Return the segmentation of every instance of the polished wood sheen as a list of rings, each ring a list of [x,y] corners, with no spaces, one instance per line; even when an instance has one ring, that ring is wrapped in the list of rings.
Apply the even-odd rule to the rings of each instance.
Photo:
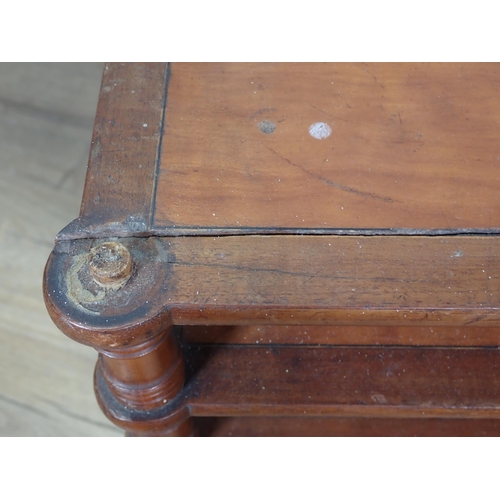
[[[112,350],[102,350],[99,359],[99,367],[114,395],[122,404],[141,410],[150,410],[173,400],[184,384],[184,363],[179,351],[178,343],[169,330],[161,335],[150,340],[139,346]]]
[[[347,326],[343,325],[331,326],[305,325],[237,325],[215,326],[185,325],[182,331],[182,337],[186,343],[203,344],[224,344],[265,345],[269,344],[288,345],[327,345],[346,346],[350,345],[393,346],[399,345],[412,346],[461,346],[465,347],[480,346],[488,346],[495,347],[500,344],[500,328],[469,326],[464,327],[434,326]]]
[[[488,418],[500,416],[500,397],[499,384],[500,352],[496,349],[476,349],[472,350],[454,349],[379,348],[353,347],[348,348],[316,347],[264,346],[258,347],[222,346],[216,349],[208,347],[192,347],[188,352],[189,368],[194,374],[185,390],[191,414],[195,416],[235,416],[252,415],[299,416],[332,416],[453,417],[479,417]],[[482,377],[473,376],[480,371]]]
[[[94,378],[96,397],[104,414],[130,436],[263,435],[499,435],[500,406],[500,176],[500,137],[499,66],[492,64],[109,64],[105,67],[80,217],[61,230],[45,270],[44,295],[49,315],[67,336],[100,351]]]
[[[152,201],[152,193],[154,189],[156,158],[159,143],[163,117],[166,88],[166,64],[145,63],[132,65],[118,64],[105,64],[100,96],[94,128],[90,158],[91,167],[87,172],[84,196],[82,202],[80,216],[89,222],[115,225],[126,220],[140,228],[147,223]]]
[[[497,237],[461,236],[448,237],[398,236],[371,237],[331,236],[286,236],[139,238],[121,238],[122,244],[128,248],[136,264],[135,275],[119,290],[101,289],[92,278],[86,262],[93,247],[101,245],[100,240],[78,239],[58,243],[46,266],[47,306],[55,322],[76,340],[96,346],[137,344],[148,330],[157,331],[168,324],[187,325],[240,325],[251,324],[322,325],[453,326],[498,327],[500,323],[500,259],[500,241]],[[91,330],[107,332],[107,336],[88,336]]]
[[[500,240],[495,237],[460,236],[448,237],[401,237],[293,236],[287,235],[208,238],[162,238],[170,267],[170,289],[165,294],[164,302],[169,304],[175,324],[301,324],[306,325],[335,324],[405,325],[500,326],[500,259]]]
[[[198,418],[198,424],[200,428],[200,435],[214,437],[292,437],[296,436],[313,437],[331,436],[336,437],[374,437],[379,436],[414,437],[451,437],[472,436],[477,437],[498,436],[500,432],[500,419],[404,419],[370,418],[297,418],[264,417],[228,417],[224,418]]]
[[[324,231],[355,228],[360,229],[453,230],[468,228],[500,229],[500,199],[497,195],[500,159],[498,144],[500,136],[500,66],[473,64],[360,64],[172,64],[170,76],[154,224],[170,231],[203,232],[210,228],[224,232]],[[331,129],[330,137],[319,140],[310,136],[309,127],[318,122],[327,124]],[[271,122],[276,128],[272,133],[261,132],[264,122]]]

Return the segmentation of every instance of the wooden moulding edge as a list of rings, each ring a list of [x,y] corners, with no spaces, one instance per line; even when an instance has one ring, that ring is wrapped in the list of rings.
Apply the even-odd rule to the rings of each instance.
[[[104,69],[89,158],[87,173],[79,218],[68,225],[57,236],[57,240],[105,236],[128,236],[148,233],[153,218],[156,184],[161,152],[161,146],[166,108],[170,65],[166,63],[107,63]]]

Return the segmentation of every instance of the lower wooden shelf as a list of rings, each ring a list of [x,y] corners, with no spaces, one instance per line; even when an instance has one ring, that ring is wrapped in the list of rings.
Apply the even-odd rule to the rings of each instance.
[[[500,419],[452,419],[448,418],[434,419],[412,419],[408,418],[400,419],[370,418],[335,418],[251,417],[223,417],[219,418],[196,418],[200,437],[362,437],[485,437],[500,436]]]
[[[162,429],[179,423],[189,417],[205,417],[200,420],[200,435],[274,435],[278,436],[395,435],[500,435],[500,350],[496,348],[457,348],[377,347],[205,345],[184,344],[183,348],[188,372],[185,385],[175,399],[161,407],[147,412],[126,408],[114,399],[98,369],[96,373],[96,387],[101,406],[111,420],[143,435],[146,431],[143,424],[148,423],[148,435],[160,435]]]
[[[308,346],[192,346],[186,347],[185,354],[190,374],[184,390],[186,403],[192,416],[338,416],[361,417],[369,416],[414,418],[419,417],[500,418],[500,350],[493,348],[407,348]]]

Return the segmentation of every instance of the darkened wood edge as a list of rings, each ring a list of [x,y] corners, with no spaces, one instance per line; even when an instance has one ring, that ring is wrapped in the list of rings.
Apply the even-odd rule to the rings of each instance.
[[[179,344],[173,329],[169,328],[159,335],[143,342],[141,345],[116,349],[101,349],[98,361],[98,368],[114,397],[124,405],[138,410],[147,411],[157,408],[174,399],[184,384],[185,374],[184,363]]]
[[[360,326],[288,325],[221,325],[217,326],[197,325],[185,325],[181,330],[182,340],[187,343],[246,345],[305,345],[317,346],[322,345],[345,346],[361,345],[370,346],[407,346],[474,347],[485,346],[496,347],[500,346],[500,327],[487,327],[467,326],[463,327],[449,326],[398,326],[392,325],[382,326],[364,325]]]
[[[81,293],[101,293],[86,277],[85,259],[93,245],[101,240],[75,240],[58,242],[48,261],[44,281],[45,300],[51,317],[65,333],[91,345],[105,333],[107,337],[137,342],[137,335],[121,335],[126,331],[149,331],[149,325],[219,325],[280,324],[284,325],[459,326],[500,327],[500,240],[490,237],[378,237],[251,236],[244,238],[235,237],[211,238],[126,238],[119,240],[131,251],[135,267],[134,275],[121,290],[108,292],[104,298],[87,303]],[[75,291],[75,268],[80,261],[83,288]]]
[[[500,234],[500,228],[446,228],[438,229],[400,228],[343,228],[329,227],[309,228],[265,227],[247,227],[239,226],[235,227],[217,226],[208,227],[196,226],[174,226],[170,225],[160,226],[159,225],[151,227],[151,233],[158,236],[215,236],[219,235],[223,236],[254,235],[328,235],[369,236],[424,236],[469,235],[493,235]]]
[[[161,301],[161,289],[169,290],[166,278],[170,266],[164,263],[167,259],[157,254],[163,251],[155,239],[133,239],[120,240],[126,245],[132,256],[134,268],[132,276],[126,284],[118,290],[104,290],[91,279],[86,259],[96,240],[83,240],[65,241],[57,243],[46,264],[43,283],[44,300],[50,316],[60,330],[74,340],[98,349],[118,348],[140,344],[160,334],[172,325],[170,313]],[[95,296],[103,298],[94,301]]]
[[[61,241],[68,241],[80,239],[105,239],[116,238],[139,237],[145,238],[152,236],[151,231],[147,229],[147,225],[142,218],[137,218],[133,216],[127,216],[124,221],[118,222],[110,222],[103,225],[94,223],[91,218],[79,217],[71,222],[56,235],[56,242]]]
[[[160,240],[171,260],[172,293],[165,296],[165,302],[169,305],[174,323],[181,325],[220,325],[269,324],[302,325],[396,325],[500,326],[500,240],[490,237],[402,237],[292,236],[251,236],[244,238],[233,237],[209,238],[164,238]]]
[[[200,417],[195,419],[201,437],[496,437],[500,436],[500,419],[485,419],[421,418],[417,419],[405,418],[400,419],[390,418],[371,418],[313,417],[307,418],[289,417]]]
[[[94,129],[80,217],[61,232],[58,238],[63,240],[68,235],[92,233],[102,226],[109,227],[119,235],[129,235],[149,229],[153,211],[154,200],[168,85],[168,65],[164,63],[110,63],[105,65]]]
[[[190,417],[189,408],[184,404],[185,400],[185,389],[181,390],[173,401],[161,407],[145,411],[128,407],[119,402],[112,393],[105,380],[99,365],[97,363],[94,375],[94,388],[98,404],[105,415],[117,426],[135,434],[152,433],[167,428],[171,429],[181,424]]]
[[[139,412],[123,406],[115,400],[97,369],[95,381],[99,403],[108,417],[122,427],[138,431],[176,425],[190,416],[203,417],[262,416],[285,417],[373,417],[408,418],[500,418],[500,350],[491,348],[469,349],[406,348],[388,349],[358,347],[352,348],[277,346],[247,347],[227,346],[215,348],[211,346],[184,346],[184,353],[189,374],[185,386],[171,403],[149,412]]]
[[[110,222],[106,224],[97,224],[79,219],[74,220],[58,234],[57,240],[66,240],[92,238],[131,237],[140,237],[213,236],[291,235],[332,236],[430,236],[462,236],[471,235],[494,236],[500,234],[500,228],[477,229],[473,228],[441,229],[389,228],[307,228],[251,227],[211,227],[191,226],[181,227],[175,226],[155,227],[145,227],[142,221],[137,221],[133,216],[129,216],[122,222]]]
[[[107,63],[104,70],[94,129],[80,216],[60,232],[56,239],[62,240],[84,238],[189,236],[226,235],[284,235],[288,234],[307,235],[402,235],[406,236],[419,235],[437,236],[441,235],[500,234],[500,228],[465,228],[439,229],[393,228],[330,228],[230,227],[209,227],[175,224],[167,220],[154,223],[157,181],[161,155],[170,71],[170,65],[165,63]]]

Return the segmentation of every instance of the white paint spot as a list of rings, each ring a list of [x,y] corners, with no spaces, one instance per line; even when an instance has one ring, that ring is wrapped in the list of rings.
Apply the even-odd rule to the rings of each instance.
[[[320,140],[325,139],[330,136],[330,135],[332,131],[331,127],[327,124],[323,122],[316,122],[309,127],[309,134],[314,138]]]
[[[146,127],[149,126],[145,123],[144,122],[143,127]]]

